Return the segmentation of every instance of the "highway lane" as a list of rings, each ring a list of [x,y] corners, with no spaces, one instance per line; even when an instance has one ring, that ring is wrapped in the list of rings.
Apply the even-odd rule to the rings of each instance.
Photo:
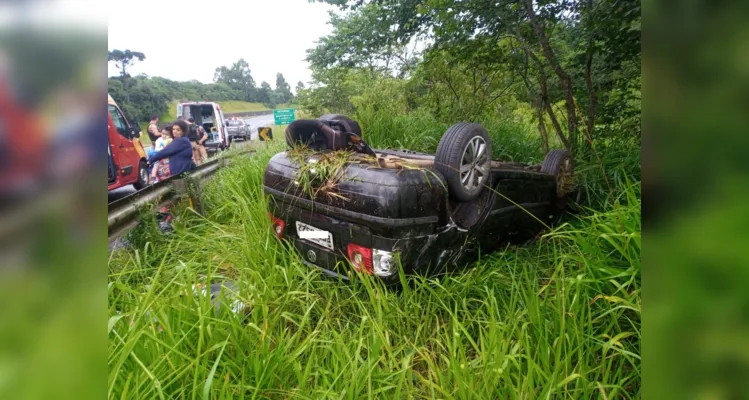
[[[251,136],[251,140],[258,140],[258,136],[257,127],[271,126],[274,122],[273,113],[266,115],[243,118],[246,124],[250,125]],[[108,203],[110,203],[137,191],[135,189],[132,185],[128,185],[108,192]],[[242,143],[241,141],[236,144]]]

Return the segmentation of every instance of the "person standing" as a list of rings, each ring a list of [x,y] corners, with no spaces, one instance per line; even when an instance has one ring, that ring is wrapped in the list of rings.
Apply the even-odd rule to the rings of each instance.
[[[188,137],[192,143],[195,163],[199,165],[204,162],[207,158],[207,152],[205,148],[204,143],[208,138],[208,137],[203,128],[195,123],[194,118],[188,118]]]

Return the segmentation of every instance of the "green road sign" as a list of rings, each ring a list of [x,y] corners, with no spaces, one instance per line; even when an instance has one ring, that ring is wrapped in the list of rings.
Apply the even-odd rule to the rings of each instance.
[[[295,120],[295,110],[290,108],[288,109],[278,109],[274,110],[274,119],[276,125],[285,125],[289,124]]]

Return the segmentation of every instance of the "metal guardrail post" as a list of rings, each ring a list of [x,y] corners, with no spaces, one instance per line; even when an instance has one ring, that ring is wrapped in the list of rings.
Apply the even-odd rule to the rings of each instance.
[[[172,189],[170,185],[163,185],[139,197],[135,200],[109,213],[108,218],[108,230],[110,234],[115,231],[124,224],[137,217],[138,209],[144,205],[159,199],[165,200],[172,197],[170,196]]]
[[[174,181],[172,185],[173,188],[178,194],[186,197],[189,203],[189,207],[196,211],[202,215],[204,210],[200,193],[200,187],[199,180],[192,177],[184,177]]]

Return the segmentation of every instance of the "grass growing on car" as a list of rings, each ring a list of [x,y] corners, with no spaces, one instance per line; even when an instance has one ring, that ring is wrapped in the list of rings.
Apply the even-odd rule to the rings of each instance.
[[[349,201],[350,200],[338,192],[339,184],[344,177],[347,166],[351,164],[362,164],[369,168],[382,168],[374,156],[355,153],[351,151],[341,150],[319,153],[304,146],[297,146],[287,151],[288,156],[300,166],[297,172],[295,182],[309,198],[316,199],[321,194],[333,198]],[[431,185],[432,181],[441,182],[435,172],[410,162],[405,158],[392,161],[388,167],[400,170],[414,170],[423,171],[427,178],[427,183]],[[311,161],[310,156],[317,156]]]
[[[109,398],[249,398],[264,399],[415,398],[471,399],[550,398],[640,398],[641,277],[640,188],[624,179],[614,180],[614,202],[560,226],[533,244],[485,255],[464,275],[434,280],[415,278],[411,285],[392,292],[366,276],[347,285],[325,278],[320,272],[303,265],[296,254],[271,234],[261,178],[268,159],[284,147],[279,143],[260,149],[254,157],[242,158],[220,172],[203,188],[205,216],[186,213],[171,237],[156,247],[148,246],[111,259],[108,292]],[[227,307],[214,308],[209,299],[192,293],[192,285],[228,281],[237,282],[241,302],[251,305],[249,315],[232,313]],[[231,300],[227,292],[220,297],[225,305]]]
[[[318,199],[320,195],[324,195],[330,198],[336,198],[342,200],[347,201],[349,200],[338,192],[338,185],[344,177],[346,167],[350,162],[354,161],[354,155],[351,151],[342,150],[320,153],[314,151],[305,146],[298,146],[287,151],[288,156],[299,165],[296,175],[295,184],[308,196],[312,199]],[[314,155],[313,159],[309,158]]]

